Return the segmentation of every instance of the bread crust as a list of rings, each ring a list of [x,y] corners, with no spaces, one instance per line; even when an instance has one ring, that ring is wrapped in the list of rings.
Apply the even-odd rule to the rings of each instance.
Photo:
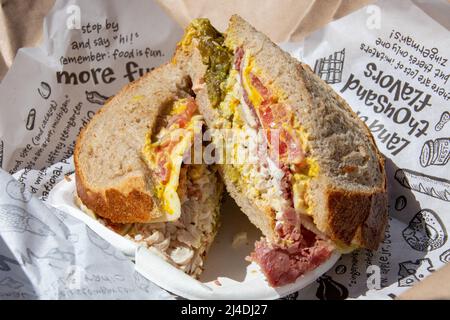
[[[343,251],[348,251],[358,247],[377,249],[384,236],[384,231],[388,221],[386,183],[386,176],[384,164],[384,158],[376,146],[375,140],[364,122],[360,120],[343,98],[334,92],[331,87],[313,73],[310,67],[294,59],[280,49],[265,36],[258,32],[240,17],[235,15],[231,17],[229,27],[225,35],[225,41],[228,45],[241,46],[254,52],[256,56],[264,51],[278,57],[277,61],[271,63],[285,64],[287,70],[294,70],[295,78],[288,79],[284,78],[283,85],[288,82],[297,88],[297,94],[301,93],[300,101],[306,104],[315,105],[314,96],[309,87],[317,84],[325,93],[325,99],[334,99],[342,110],[361,131],[366,136],[367,144],[367,152],[378,164],[373,166],[374,182],[358,189],[356,184],[346,189],[333,182],[330,174],[312,179],[311,183],[317,186],[314,197],[320,202],[315,210],[313,218],[319,230],[327,235]],[[275,217],[269,206],[265,208],[260,208],[246,198],[240,189],[226,173],[228,170],[220,170],[228,191],[243,211],[257,227],[261,229],[264,235],[272,240],[276,238],[273,228],[275,224]],[[195,91],[200,109],[209,127],[213,127],[218,112],[210,107],[205,86],[199,86]],[[201,59],[197,49],[193,47],[188,59],[195,60],[197,65],[201,63]],[[197,72],[193,76],[193,81],[201,84],[205,81]],[[272,80],[276,81],[281,74],[274,71]],[[300,112],[297,105],[294,110],[301,119]],[[263,69],[265,65],[263,61],[258,68]],[[309,82],[312,77],[314,84]]]
[[[152,193],[152,188],[149,184],[149,174],[143,161],[142,169],[144,172],[138,175],[128,177],[123,181],[111,187],[101,188],[93,187],[86,177],[80,162],[80,156],[83,146],[86,142],[86,132],[93,122],[92,120],[86,127],[82,129],[77,139],[74,152],[74,157],[77,195],[85,206],[100,216],[109,220],[115,223],[148,223],[162,216],[161,212],[155,203],[155,199]],[[97,111],[94,118],[102,114],[112,104],[120,101],[121,97],[134,90],[145,81],[155,81],[159,78],[154,74],[166,72],[170,68],[174,68],[173,64],[169,63],[163,65],[132,83],[127,85],[119,91],[117,95],[107,101],[105,105]],[[160,105],[148,106],[157,109],[156,114],[159,114]],[[182,80],[182,73],[180,73],[180,83]],[[175,92],[173,92],[174,99],[177,98]],[[155,94],[160,94],[160,92],[155,92]],[[166,92],[166,94],[171,94],[171,92]]]
[[[384,213],[381,205],[385,201],[386,195],[384,190],[375,191],[370,193],[358,192],[353,192],[345,190],[331,190],[327,190],[327,195],[326,199],[328,212],[328,229],[327,234],[331,240],[350,246],[352,244],[374,250],[377,249],[379,243],[382,239],[387,220],[387,216]]]

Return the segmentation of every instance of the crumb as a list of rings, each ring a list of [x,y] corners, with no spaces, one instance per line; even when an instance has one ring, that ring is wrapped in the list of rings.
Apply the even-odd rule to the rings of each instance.
[[[233,237],[232,246],[235,250],[236,249],[240,247],[245,244],[248,244],[247,232],[242,232],[238,233]]]
[[[216,284],[218,286],[222,286],[222,285],[218,279],[217,278],[214,282],[214,284]]]
[[[70,177],[70,175],[65,175],[64,178],[67,182],[71,182],[72,180]]]

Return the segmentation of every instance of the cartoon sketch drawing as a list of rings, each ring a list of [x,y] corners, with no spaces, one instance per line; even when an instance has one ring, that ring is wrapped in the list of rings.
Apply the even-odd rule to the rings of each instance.
[[[336,266],[335,270],[336,274],[341,275],[346,273],[347,269],[348,268],[344,265],[339,265],[337,266]]]
[[[33,108],[29,111],[27,118],[26,127],[26,129],[30,131],[34,130],[36,118],[36,110],[37,109]]]
[[[51,207],[50,210],[55,216],[55,217],[58,221],[59,230],[60,230],[63,237],[68,240],[74,243],[78,241],[78,236],[74,234],[71,233],[65,222],[66,222],[68,218],[67,214],[55,208]],[[72,241],[72,240],[76,239],[76,241]]]
[[[16,280],[10,277],[7,277],[0,280],[0,286],[6,287],[17,290],[23,287],[24,285],[23,283]]]
[[[429,209],[423,209],[414,216],[407,227],[403,230],[402,234],[406,242],[415,250],[424,252],[431,251],[441,248],[447,242],[447,234],[444,225],[436,213]]]
[[[21,233],[28,232],[37,236],[55,236],[55,233],[50,229],[48,225],[18,206],[6,204],[7,205],[0,205],[0,232],[17,232]]]
[[[406,197],[402,195],[402,196],[397,197],[395,204],[395,209],[398,211],[402,211],[407,205],[407,201]]]
[[[398,169],[395,174],[395,179],[404,187],[444,201],[450,201],[450,181],[441,178],[430,176],[414,171],[407,169]]]
[[[4,149],[4,143],[1,139],[0,142],[0,168],[4,167],[3,166]]]
[[[316,281],[320,284],[316,292],[316,297],[322,300],[343,300],[347,298],[349,294],[348,289],[343,285],[333,280],[330,276],[324,275],[317,280]]]
[[[12,179],[7,183],[6,188],[6,192],[11,199],[20,201],[26,203],[27,203],[31,200],[32,196],[32,194],[25,188],[25,184],[21,183],[18,181],[14,179]]]
[[[100,249],[107,255],[111,256],[118,260],[122,261],[126,261],[129,260],[125,255],[121,254],[119,250],[118,250],[102,238],[96,234],[93,230],[86,226],[87,232],[88,237],[92,244],[93,244]]]
[[[65,251],[63,251],[58,248],[53,248],[48,251],[42,258],[43,259],[47,259],[59,261],[74,262],[75,258],[75,254],[71,252]]]
[[[92,92],[86,91],[86,97],[87,101],[91,103],[100,105],[104,105],[109,98],[101,94],[96,91],[90,91]]]
[[[2,255],[0,255],[0,271],[10,271],[11,269],[10,265],[8,264],[13,264],[18,266],[19,264],[20,263],[11,258],[6,257]]]
[[[449,249],[445,251],[439,256],[440,261],[444,263],[449,263],[450,261],[450,249]]]
[[[141,290],[147,293],[150,293],[151,291],[150,285],[150,281],[140,274],[139,272],[135,271],[133,275],[135,284]]]
[[[293,293],[288,295],[278,300],[297,300],[298,296],[299,296],[299,292],[295,292]]]
[[[71,252],[67,251],[63,251],[58,248],[53,248],[43,254],[39,254],[35,253],[32,249],[26,247],[26,252],[18,252],[22,266],[31,265],[39,265],[38,261],[46,261],[50,267],[59,269],[63,269],[65,267],[74,263],[75,261],[75,254]]]
[[[450,112],[444,111],[446,112],[443,112],[440,118],[440,121],[436,124],[435,129],[437,131],[441,131],[444,127],[450,120]]]
[[[427,167],[432,165],[437,166],[444,166],[449,162],[450,158],[450,138],[438,138],[440,139],[426,141],[422,149],[419,159],[419,161],[422,167]]]
[[[342,74],[344,66],[345,56],[345,49],[335,52],[327,58],[321,58],[315,61],[314,72],[318,75],[329,84],[334,84],[342,82]]]
[[[398,277],[399,275],[398,284],[399,287],[409,287],[413,286],[419,282],[428,274],[434,271],[433,265],[428,257],[423,259],[419,259],[414,262],[412,261],[406,261],[399,264],[399,268]]]
[[[41,82],[40,87],[37,91],[42,98],[46,100],[50,97],[52,91],[50,86],[49,84],[45,82]]]

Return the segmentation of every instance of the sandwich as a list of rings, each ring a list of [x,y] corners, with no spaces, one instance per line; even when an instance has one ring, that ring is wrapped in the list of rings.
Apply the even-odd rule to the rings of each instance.
[[[77,195],[77,201],[80,207],[108,227],[122,235],[148,247],[172,264],[193,277],[201,275],[206,254],[217,232],[219,221],[219,212],[223,186],[215,167],[200,163],[196,165],[190,158],[194,138],[203,131],[204,122],[192,93],[188,77],[176,64],[170,63],[160,67],[124,88],[100,109],[78,137],[74,154]]]
[[[234,14],[224,35],[216,30],[207,19],[196,19],[187,27],[184,37],[179,44],[173,63],[181,65],[190,76],[197,103],[209,129],[212,142],[221,154],[218,169],[229,193],[254,225],[262,231],[263,236],[248,259],[257,263],[271,286],[280,286],[294,282],[300,277],[327,261],[334,252],[347,253],[358,248],[376,250],[383,238],[387,217],[386,177],[383,158],[369,130],[340,96],[305,64],[296,60],[238,16]],[[230,146],[224,132],[242,132],[239,139],[233,139]],[[246,162],[235,158],[245,152],[249,155]]]

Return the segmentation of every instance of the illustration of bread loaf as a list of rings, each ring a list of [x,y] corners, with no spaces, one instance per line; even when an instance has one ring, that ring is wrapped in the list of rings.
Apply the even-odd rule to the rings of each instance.
[[[428,166],[435,165],[444,166],[449,162],[450,158],[450,138],[438,138],[440,139],[426,141],[423,147],[420,156],[419,160],[422,167],[426,167]]]
[[[436,124],[435,129],[437,131],[441,131],[444,127],[450,120],[450,113],[446,111],[444,112],[443,112],[440,118],[440,121]]]
[[[441,178],[425,175],[425,174],[407,169],[398,169],[395,174],[395,179],[404,187],[427,195],[444,201],[450,201],[450,181]]]

